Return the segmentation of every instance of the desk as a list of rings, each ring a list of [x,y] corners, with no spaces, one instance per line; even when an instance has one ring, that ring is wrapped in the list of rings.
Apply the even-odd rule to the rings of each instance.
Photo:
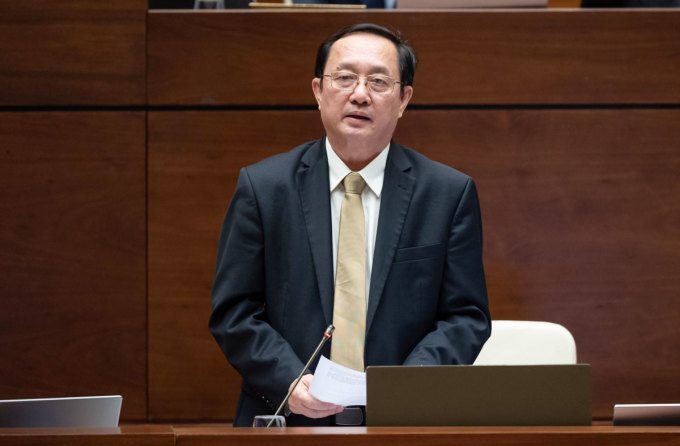
[[[331,427],[313,428],[259,429],[199,426],[174,426],[177,446],[277,445],[313,446],[324,445],[380,446],[384,445],[395,446],[419,444],[431,446],[456,444],[461,445],[481,445],[498,446],[521,445],[612,445],[621,446],[644,445],[680,445],[680,427],[625,427],[603,426],[559,427]]]
[[[23,446],[30,445],[53,446],[69,446],[73,445],[80,446],[88,445],[107,446],[173,446],[176,442],[175,433],[172,426],[166,425],[142,424],[138,425],[126,425],[116,428],[0,428],[0,446]]]
[[[267,429],[236,428],[226,425],[179,425],[175,426],[146,424],[142,425],[127,425],[111,429],[0,429],[0,445],[9,446],[43,445],[48,446],[86,445],[109,446],[247,446],[255,445],[298,446],[338,445],[367,446],[397,446],[414,444],[433,446],[454,444],[482,446],[541,445],[561,446],[598,445],[626,446],[643,445],[680,445],[680,426],[668,427],[615,427],[611,425],[571,427],[342,427]]]

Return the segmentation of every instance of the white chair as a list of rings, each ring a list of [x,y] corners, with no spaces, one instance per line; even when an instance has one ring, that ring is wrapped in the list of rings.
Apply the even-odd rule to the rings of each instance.
[[[492,322],[492,333],[473,365],[517,365],[558,364],[575,364],[577,360],[575,340],[572,335],[564,326],[550,322],[498,320]]]

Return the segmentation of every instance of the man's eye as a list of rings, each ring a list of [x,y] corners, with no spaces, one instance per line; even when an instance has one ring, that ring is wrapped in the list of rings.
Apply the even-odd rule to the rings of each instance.
[[[347,82],[354,81],[355,79],[355,77],[351,75],[341,75],[336,78],[336,79],[343,82]]]
[[[372,84],[378,86],[384,86],[388,85],[388,81],[386,79],[380,78],[373,78],[371,81]]]

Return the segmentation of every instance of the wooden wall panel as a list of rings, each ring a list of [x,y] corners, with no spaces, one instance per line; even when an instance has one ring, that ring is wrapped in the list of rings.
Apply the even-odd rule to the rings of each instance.
[[[122,419],[146,419],[145,145],[145,112],[1,112],[0,117],[0,272],[0,399],[115,394],[123,394]]]
[[[611,418],[614,403],[670,402],[680,399],[680,302],[680,174],[680,110],[511,110],[495,111],[411,112],[402,122],[396,138],[421,150],[430,157],[461,168],[477,180],[483,210],[486,266],[493,318],[543,320],[562,323],[572,331],[577,343],[579,361],[593,364],[593,414],[600,418]]]
[[[278,12],[256,11],[234,11],[206,14],[150,12],[148,30],[149,104],[237,105],[250,104],[315,104],[310,89],[316,50],[320,42],[332,32],[348,24],[370,21],[400,29],[412,43],[421,61],[415,80],[414,104],[674,103],[680,102],[680,57],[680,10],[561,11],[557,10],[456,11]]]
[[[0,156],[0,294],[4,303],[0,318],[0,398],[123,393],[125,420],[226,419],[233,414],[239,379],[227,365],[207,329],[217,236],[240,167],[322,135],[316,111],[151,111],[148,124],[148,267],[146,261],[145,112],[125,111],[122,106],[146,104],[145,72],[147,64],[150,105],[312,105],[311,82],[316,45],[332,30],[357,21],[373,21],[401,29],[420,55],[414,105],[462,104],[461,110],[408,110],[396,138],[477,178],[485,217],[487,274],[494,318],[547,319],[565,324],[576,336],[581,361],[593,363],[595,417],[608,418],[614,402],[659,402],[679,399],[680,306],[675,302],[680,288],[679,133],[680,10],[576,11],[301,12],[231,11],[203,13],[149,13],[149,60],[145,61],[146,1],[30,0],[4,5],[0,24]],[[49,106],[116,106],[117,112],[66,112]],[[516,104],[578,105],[572,109],[521,109]],[[620,104],[671,104],[670,108],[616,109]],[[49,112],[11,112],[9,106],[53,110]],[[612,109],[590,108],[592,104],[612,104]]]
[[[210,312],[210,297],[219,231],[241,167],[273,154],[287,150],[322,133],[322,128],[316,112],[282,112],[150,112],[149,117],[149,360],[149,416],[151,420],[229,418],[233,415],[240,382],[237,374],[230,368],[208,330],[208,319]]]
[[[20,106],[35,105],[141,105],[146,101],[145,93],[146,49],[145,41],[147,0],[118,0],[111,2],[96,0],[23,0],[3,2],[0,20],[0,105]]]
[[[554,321],[568,326],[577,340],[580,361],[593,364],[593,408],[596,418],[611,417],[614,402],[659,402],[680,400],[680,304],[676,296],[680,286],[680,181],[679,110],[477,110],[407,111],[397,131],[397,140],[474,176],[480,192],[485,232],[485,258],[493,318],[502,319],[530,319]],[[218,234],[240,167],[322,135],[316,111],[252,112],[151,112],[149,123],[149,371],[150,416],[155,419],[180,418],[231,418],[240,380],[227,365],[207,329],[212,278]]]

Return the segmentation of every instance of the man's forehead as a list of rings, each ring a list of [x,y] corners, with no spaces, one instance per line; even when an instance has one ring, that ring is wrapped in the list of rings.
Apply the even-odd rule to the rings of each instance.
[[[357,32],[342,37],[331,45],[331,51],[336,50],[336,51],[351,46],[358,45],[362,48],[367,47],[378,46],[382,47],[387,51],[393,51],[396,56],[397,49],[395,43],[385,37],[376,34],[365,32]]]
[[[343,65],[351,65],[356,57],[357,62],[366,63],[365,56],[371,56],[371,63],[377,67],[397,64],[391,68],[398,68],[398,57],[396,45],[387,38],[372,33],[358,32],[343,37],[335,42],[331,47],[327,63],[331,63]]]

